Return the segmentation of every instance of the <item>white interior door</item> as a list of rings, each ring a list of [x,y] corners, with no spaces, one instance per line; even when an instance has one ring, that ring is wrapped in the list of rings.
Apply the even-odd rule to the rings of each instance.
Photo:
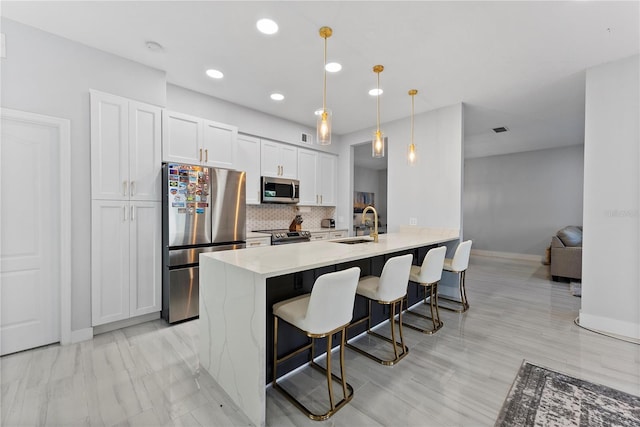
[[[60,151],[59,129],[50,125],[3,115],[2,120],[0,163],[1,195],[0,242],[0,354],[6,354],[60,341],[60,286],[61,253],[59,244],[62,237],[60,228],[61,192],[58,170]]]

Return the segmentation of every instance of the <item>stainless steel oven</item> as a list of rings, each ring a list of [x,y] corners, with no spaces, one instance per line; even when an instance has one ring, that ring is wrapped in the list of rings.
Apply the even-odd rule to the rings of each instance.
[[[261,180],[261,203],[279,203],[294,204],[299,202],[299,181],[294,179],[289,179],[269,177],[263,176]]]

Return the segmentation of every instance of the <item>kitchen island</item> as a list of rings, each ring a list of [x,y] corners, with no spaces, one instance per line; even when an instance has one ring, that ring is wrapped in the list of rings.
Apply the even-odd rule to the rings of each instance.
[[[301,243],[296,244],[202,254],[200,258],[200,337],[199,348],[200,364],[218,383],[255,425],[265,425],[265,385],[268,379],[267,361],[270,357],[269,315],[273,301],[289,298],[290,289],[298,293],[309,292],[308,287],[315,277],[326,272],[339,270],[356,265],[362,266],[364,275],[381,269],[385,257],[432,247],[441,243],[458,239],[458,231],[442,229],[420,229],[412,226],[399,233],[381,235],[378,243],[345,244],[332,241]],[[369,271],[370,260],[377,260],[377,265]],[[423,259],[413,260],[416,264]]]

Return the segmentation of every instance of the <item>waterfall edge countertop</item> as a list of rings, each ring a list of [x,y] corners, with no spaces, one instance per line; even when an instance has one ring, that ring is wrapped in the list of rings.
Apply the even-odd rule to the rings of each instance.
[[[326,241],[299,243],[287,245],[271,246],[237,250],[208,253],[201,255],[201,260],[208,258],[217,260],[229,265],[263,276],[267,278],[286,274],[385,254],[432,244],[436,244],[457,239],[459,235],[458,231],[448,230],[428,230],[416,229],[415,231],[384,234],[380,236],[378,243],[371,242],[354,244],[339,243],[330,240]],[[336,240],[344,240],[363,239],[361,236]]]
[[[261,247],[203,254],[200,256],[199,303],[200,308],[198,353],[201,367],[210,374],[254,425],[263,426],[266,420],[266,359],[267,321],[273,321],[267,318],[267,284],[269,278],[307,270],[455,240],[460,236],[458,230],[406,227],[401,232],[381,235],[379,243],[343,244],[330,241],[325,241]]]

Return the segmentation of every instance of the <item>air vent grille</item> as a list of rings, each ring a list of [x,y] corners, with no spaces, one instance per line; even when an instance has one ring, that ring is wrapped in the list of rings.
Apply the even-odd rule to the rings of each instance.
[[[313,139],[311,134],[306,133],[302,132],[300,141],[303,143],[311,145],[313,144]]]
[[[507,127],[495,127],[497,128],[493,128],[493,131],[496,133],[500,133],[509,131]]]

